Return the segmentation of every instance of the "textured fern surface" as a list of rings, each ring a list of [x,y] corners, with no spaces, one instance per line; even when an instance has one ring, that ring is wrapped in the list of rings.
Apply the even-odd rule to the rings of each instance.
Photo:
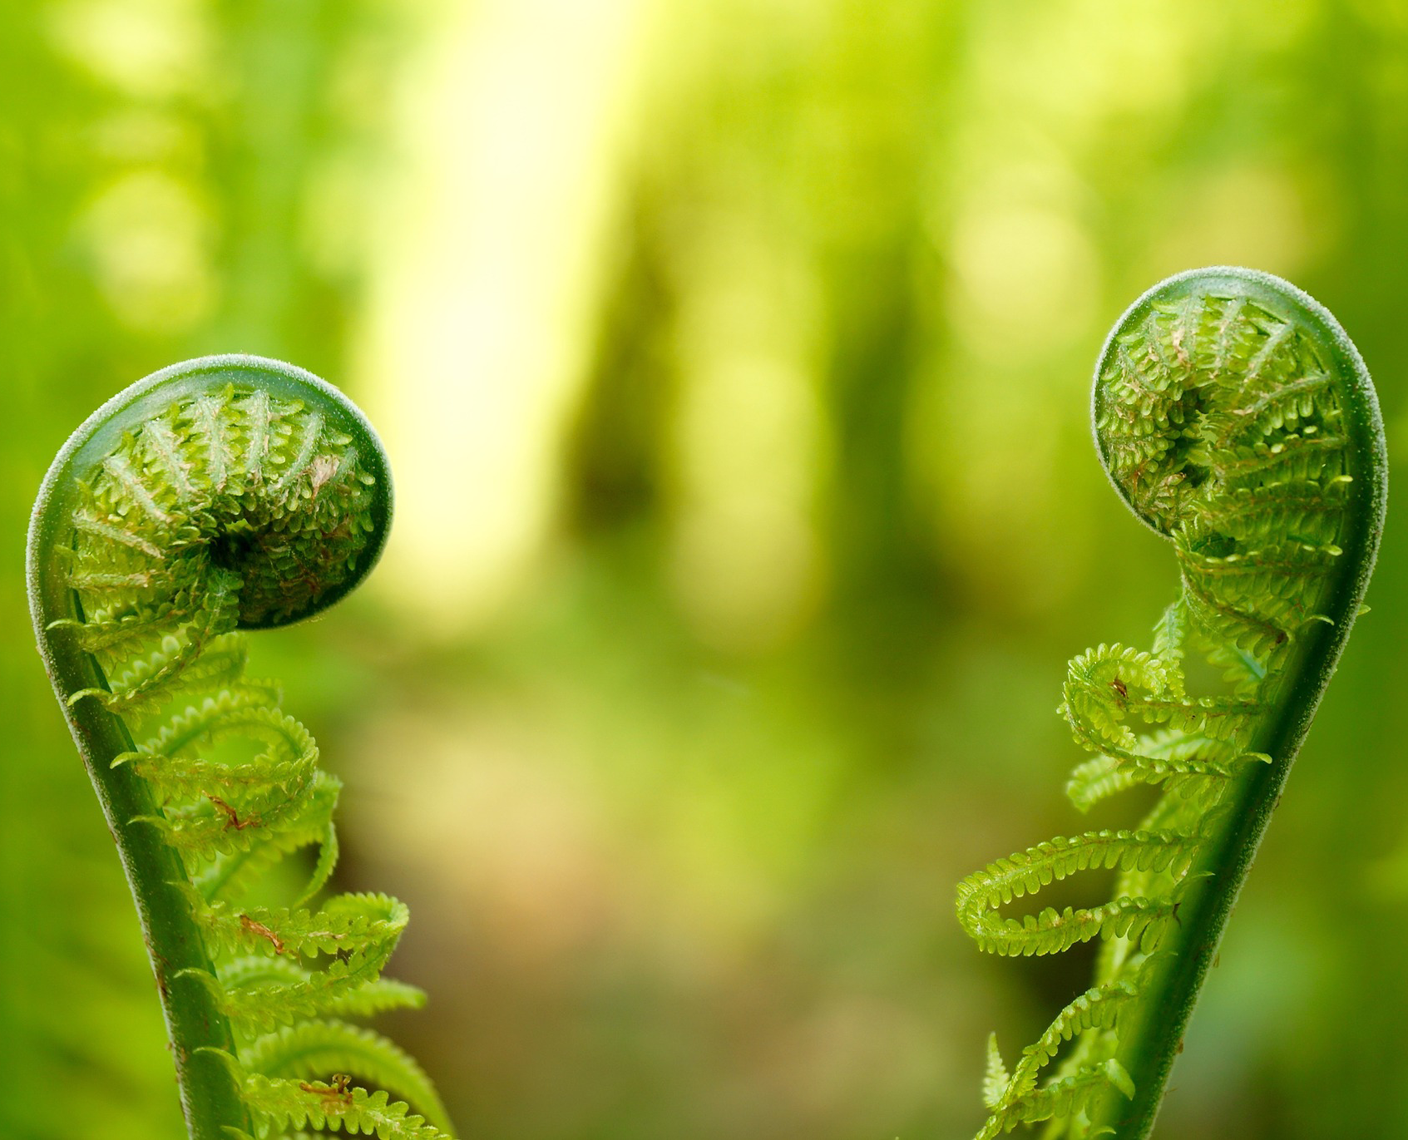
[[[988,865],[959,884],[959,921],[985,951],[1008,955],[1046,954],[1101,939],[1095,984],[1060,1012],[1048,1030],[1009,1067],[992,1038],[983,1096],[990,1113],[979,1140],[1043,1121],[1047,1140],[1103,1136],[1139,1140],[1149,1135],[1192,1008],[1262,834],[1361,604],[1378,546],[1386,501],[1386,457],[1376,397],[1360,355],[1328,311],[1285,281],[1246,269],[1214,268],[1179,274],[1148,291],[1116,323],[1097,365],[1093,403],[1095,441],[1114,487],[1141,519],[1171,541],[1180,573],[1180,594],[1158,621],[1149,651],[1105,643],[1071,661],[1060,710],[1089,759],[1077,767],[1066,790],[1079,810],[1142,784],[1158,788],[1156,805],[1133,830],[1100,830],[1044,843]],[[1034,909],[1016,904],[1058,881],[1100,867],[1118,871],[1114,895],[1101,906]]]
[[[101,409],[74,434],[51,468],[34,511],[29,556],[31,607],[45,663],[104,808],[137,904],[170,1032],[188,1130],[198,1140],[326,1130],[431,1140],[452,1130],[434,1087],[419,1066],[387,1038],[342,1020],[424,1001],[419,990],[380,976],[408,919],[405,906],[382,894],[341,895],[318,901],[337,860],[334,811],[341,785],[319,766],[319,749],[305,727],[281,707],[279,685],[247,676],[244,629],[283,625],[314,614],[344,595],[375,563],[391,520],[391,480],[377,436],[345,396],[300,369],[253,357],[213,357],[177,365],[136,384]],[[317,851],[307,881],[279,904],[275,865],[305,847]]]

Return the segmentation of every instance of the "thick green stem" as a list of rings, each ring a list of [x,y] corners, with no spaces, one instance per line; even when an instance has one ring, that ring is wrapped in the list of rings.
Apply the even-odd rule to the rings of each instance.
[[[69,705],[69,693],[108,686],[94,659],[78,647],[73,627],[50,628],[54,621],[79,617],[73,591],[64,583],[53,528],[37,526],[31,536],[31,603],[36,632],[53,687],[97,794],[132,891],[166,1021],[184,1114],[191,1140],[228,1140],[225,1127],[249,1128],[248,1117],[229,1068],[204,1048],[232,1051],[234,1044],[228,1020],[216,1006],[212,992],[183,970],[213,972],[203,942],[178,885],[189,879],[179,855],[166,845],[154,826],[136,820],[159,813],[148,787],[129,764],[112,768],[112,760],[135,747],[126,724],[90,696]]]

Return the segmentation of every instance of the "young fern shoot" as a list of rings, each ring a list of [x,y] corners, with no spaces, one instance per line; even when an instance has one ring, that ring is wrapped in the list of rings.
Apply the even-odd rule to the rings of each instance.
[[[134,896],[168,1027],[186,1122],[191,1140],[230,1140],[327,1130],[418,1140],[445,1138],[453,1131],[435,1089],[416,1062],[385,1037],[341,1019],[424,1002],[420,990],[379,977],[408,919],[404,905],[380,894],[340,895],[314,903],[332,873],[338,850],[332,817],[341,784],[318,766],[318,748],[305,728],[281,708],[278,684],[246,676],[244,630],[300,621],[337,601],[370,571],[385,541],[391,518],[391,477],[380,442],[360,412],[337,390],[301,369],[252,356],[220,356],[180,363],[140,381],[104,405],[72,435],[46,476],[31,520],[28,554],[30,605],[41,654],[106,816]],[[289,906],[254,905],[249,895],[274,864],[301,848],[318,848],[311,879]]]
[[[1103,939],[1094,985],[1064,1008],[1046,1032],[1009,1067],[990,1037],[984,1140],[1027,1123],[1045,1122],[1047,1139],[1148,1138],[1192,1009],[1262,835],[1361,605],[1378,547],[1386,504],[1386,453],[1376,395],[1360,355],[1334,318],[1314,300],[1282,279],[1246,269],[1216,267],[1181,273],[1153,287],[1129,308],[1110,333],[1096,367],[1092,411],[1096,446],[1114,488],[1142,521],[1170,540],[1180,573],[1180,594],[1157,623],[1150,651],[1102,644],[1070,662],[1061,709],[1078,744],[1093,756],[1076,768],[1066,791],[1079,810],[1136,785],[1155,785],[1161,796],[1138,827],[1054,839],[992,863],[959,884],[958,919],[985,951],[1014,956],[1053,953],[1093,939]],[[1114,897],[1104,905],[1003,916],[1000,908],[1082,870],[1118,869]]]

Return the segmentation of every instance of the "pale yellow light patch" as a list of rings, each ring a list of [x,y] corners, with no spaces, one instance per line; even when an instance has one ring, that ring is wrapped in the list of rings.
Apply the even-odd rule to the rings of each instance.
[[[803,481],[811,474],[819,419],[808,375],[779,361],[743,359],[697,372],[684,416],[683,475],[687,488],[675,536],[675,579],[690,616],[704,639],[725,649],[763,649],[785,638],[811,612],[819,588],[820,552],[812,518],[812,488]]]
[[[761,233],[729,233],[726,223],[717,229],[705,224],[685,257],[690,291],[684,302],[677,347],[681,389],[673,455],[677,492],[673,571],[678,592],[701,638],[723,649],[748,651],[773,647],[796,631],[812,611],[819,595],[824,568],[815,522],[816,500],[827,464],[827,438],[817,387],[817,354],[811,339],[816,326],[810,276],[787,246]]]
[[[398,513],[383,571],[373,581],[394,603],[433,622],[433,630],[450,635],[492,616],[524,583],[550,529],[560,483],[561,435],[589,363],[594,313],[628,137],[630,97],[644,45],[646,0],[486,0],[471,9],[449,7],[430,14],[420,50],[409,62],[396,124],[404,165],[375,227],[370,304],[355,362],[373,417],[382,429],[398,479]]]
[[[1212,264],[1246,265],[1293,277],[1321,250],[1333,244],[1334,205],[1327,195],[1311,204],[1305,199],[1309,189],[1299,186],[1287,173],[1265,164],[1238,164],[1228,168],[1218,168],[1179,188],[1171,216],[1155,246],[1154,264],[1176,268]]]
[[[1099,259],[1087,233],[1068,212],[1037,203],[1005,203],[978,195],[969,200],[954,226],[949,250],[955,280],[951,296],[951,326],[976,356],[1006,361],[1039,355],[1082,336],[1092,317],[1099,291]]]
[[[968,64],[978,105],[968,117],[973,126],[1008,137],[1054,129],[1065,139],[1082,140],[1097,137],[1112,117],[1135,115],[1152,118],[1176,110],[1185,98],[1205,47],[1229,18],[1228,6],[1185,0],[1154,0],[1132,5],[1110,4],[1100,0],[1055,0],[1049,3],[996,4],[981,10]],[[997,112],[992,121],[984,121],[991,110]]]
[[[78,233],[91,258],[93,271],[102,295],[124,324],[143,331],[170,333],[190,328],[208,315],[215,304],[217,284],[210,262],[211,226],[203,209],[187,185],[160,171],[144,170],[121,177],[102,190],[79,221]]]
[[[1079,543],[1070,541],[1083,524],[1061,482],[1065,443],[1084,438],[1091,343],[1097,343],[1104,299],[1100,256],[1081,212],[1083,186],[1057,147],[1035,144],[1007,156],[974,143],[964,178],[956,184],[948,218],[936,213],[930,223],[938,251],[949,271],[938,316],[948,331],[916,390],[907,440],[908,459],[927,492],[922,499],[945,543],[940,555],[955,573],[968,573],[967,593],[1029,614],[1060,603],[1085,558]]]
[[[195,90],[210,75],[210,29],[205,6],[198,0],[71,0],[51,6],[46,13],[51,37],[59,50],[102,80],[130,96],[159,99]]]

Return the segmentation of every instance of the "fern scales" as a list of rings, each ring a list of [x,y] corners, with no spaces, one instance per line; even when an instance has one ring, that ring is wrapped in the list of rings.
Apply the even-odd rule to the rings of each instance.
[[[31,528],[29,566],[32,611],[46,664],[104,807],[132,886],[167,1019],[188,1127],[197,1140],[327,1129],[423,1140],[450,1135],[451,1126],[432,1084],[415,1062],[388,1039],[339,1019],[423,1002],[419,990],[379,977],[407,921],[406,907],[383,894],[340,895],[313,906],[338,856],[332,817],[341,784],[318,766],[318,748],[302,724],[281,709],[278,685],[246,677],[243,629],[299,621],[337,600],[369,571],[385,541],[391,506],[389,471],[375,434],[341,393],[299,369],[254,357],[213,357],[177,365],[134,385],[90,417],[59,454],[40,494]],[[319,848],[309,882],[289,906],[254,906],[246,895],[279,860],[306,846]]]
[[[1060,710],[1091,759],[1077,767],[1066,790],[1079,810],[1139,784],[1157,785],[1162,795],[1137,829],[1099,831],[1050,841],[995,862],[959,884],[958,919],[984,950],[1007,955],[1049,954],[1097,938],[1104,939],[1094,986],[1069,1004],[1009,1071],[993,1038],[983,1094],[990,1113],[979,1140],[1041,1121],[1047,1138],[1142,1140],[1150,1131],[1191,1010],[1246,872],[1360,606],[1378,546],[1386,499],[1386,457],[1376,397],[1359,354],[1328,312],[1285,281],[1247,269],[1213,268],[1180,274],[1150,289],[1116,323],[1097,365],[1093,402],[1095,441],[1114,487],[1143,521],[1171,540],[1180,570],[1181,593],[1157,624],[1150,652],[1103,644],[1071,661]],[[998,910],[1058,880],[1095,867],[1118,869],[1114,898],[1104,905],[1005,917]],[[1050,1078],[1044,1073],[1067,1042],[1073,1042]]]

